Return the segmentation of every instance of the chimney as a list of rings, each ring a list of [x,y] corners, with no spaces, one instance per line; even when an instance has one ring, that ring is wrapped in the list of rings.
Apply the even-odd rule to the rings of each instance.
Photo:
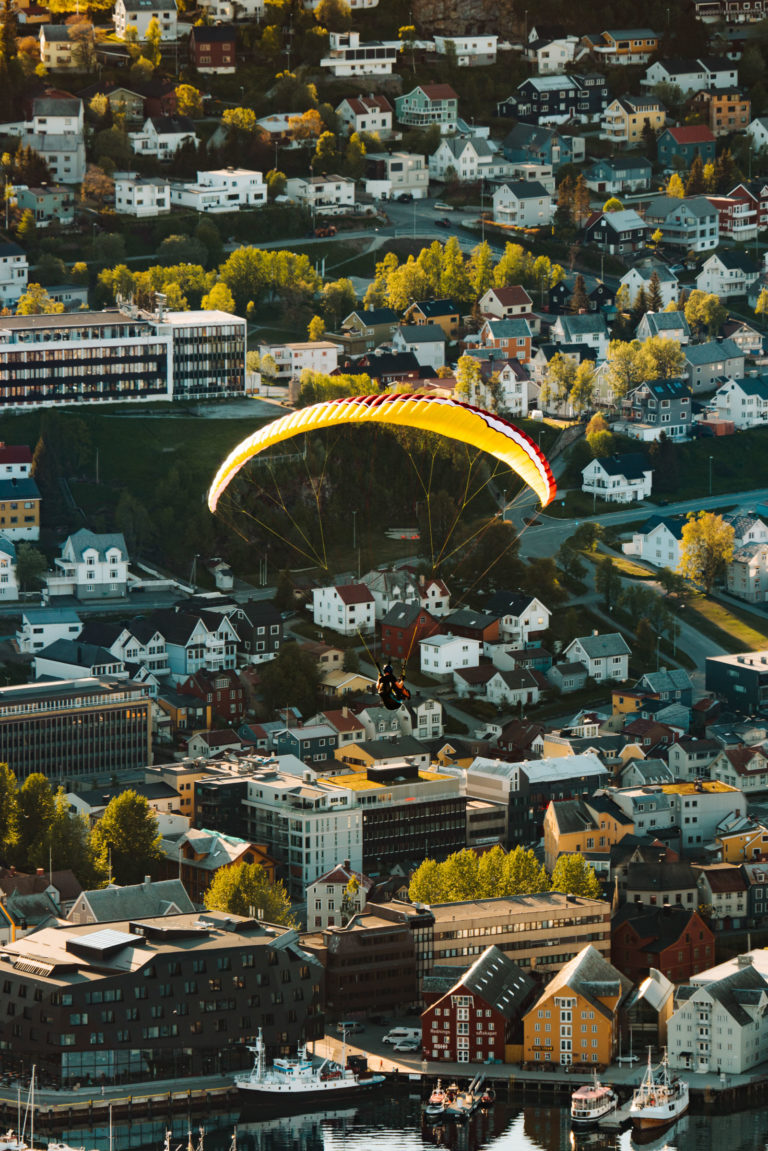
[[[144,886],[146,887],[150,885],[152,881],[151,876],[147,875],[145,875],[144,880]]]
[[[351,871],[351,863],[350,859],[345,859],[343,865],[344,869],[347,871]]]
[[[37,876],[41,876],[45,875],[45,869],[40,867],[39,866],[36,870],[36,874]]]

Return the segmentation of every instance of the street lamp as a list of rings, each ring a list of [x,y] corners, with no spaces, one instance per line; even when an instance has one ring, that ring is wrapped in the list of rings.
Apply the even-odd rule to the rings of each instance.
[[[711,454],[709,457],[709,496],[712,497],[712,468],[713,458]]]

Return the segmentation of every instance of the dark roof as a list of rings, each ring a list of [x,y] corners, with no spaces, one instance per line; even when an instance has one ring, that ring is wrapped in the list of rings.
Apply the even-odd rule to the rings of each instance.
[[[537,983],[498,947],[490,946],[458,981],[451,990],[454,995],[464,990],[482,999],[508,1019],[519,1018],[537,988]]]
[[[183,133],[194,134],[194,125],[192,119],[186,116],[161,116],[157,117],[149,117],[158,135]]]
[[[627,889],[657,892],[697,888],[697,874],[688,862],[633,862],[627,866]]]
[[[642,453],[635,452],[607,457],[600,457],[597,462],[601,465],[606,474],[613,476],[622,476],[628,479],[641,478],[646,471],[652,470],[652,465],[647,457]]]
[[[230,25],[218,25],[212,26],[194,25],[192,29],[191,36],[197,45],[208,43],[230,43],[236,41],[237,35],[236,29]]]
[[[492,595],[486,605],[487,612],[496,618],[506,615],[517,616],[523,613],[535,597],[526,593],[504,590],[499,590]]]
[[[696,910],[683,908],[676,905],[649,908],[627,902],[612,917],[612,934],[623,923],[629,922],[639,937],[644,952],[659,953],[676,943],[683,936]]]
[[[438,299],[440,300],[418,301],[411,307],[419,309],[426,318],[435,317],[439,317],[453,314],[457,314],[461,311],[456,303],[449,299]]]
[[[389,609],[381,621],[381,626],[388,626],[402,628],[408,628],[415,624],[420,614],[424,610],[418,602],[411,603],[402,603],[394,605]]]

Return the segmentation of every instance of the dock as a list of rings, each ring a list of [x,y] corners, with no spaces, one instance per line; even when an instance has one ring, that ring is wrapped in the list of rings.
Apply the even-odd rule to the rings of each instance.
[[[624,1128],[630,1121],[630,1109],[632,1100],[630,1099],[608,1115],[601,1118],[598,1122],[599,1129],[609,1131],[618,1131]]]

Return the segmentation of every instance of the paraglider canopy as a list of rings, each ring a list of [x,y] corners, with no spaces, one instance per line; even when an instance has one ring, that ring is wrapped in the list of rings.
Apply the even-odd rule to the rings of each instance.
[[[357,396],[318,403],[281,417],[263,427],[239,444],[228,456],[219,469],[208,493],[208,506],[213,513],[222,494],[243,465],[260,452],[295,435],[345,424],[364,423],[408,427],[445,436],[474,446],[496,457],[512,469],[535,492],[543,507],[551,502],[556,492],[556,484],[546,457],[526,433],[501,417],[451,397],[408,393]]]

